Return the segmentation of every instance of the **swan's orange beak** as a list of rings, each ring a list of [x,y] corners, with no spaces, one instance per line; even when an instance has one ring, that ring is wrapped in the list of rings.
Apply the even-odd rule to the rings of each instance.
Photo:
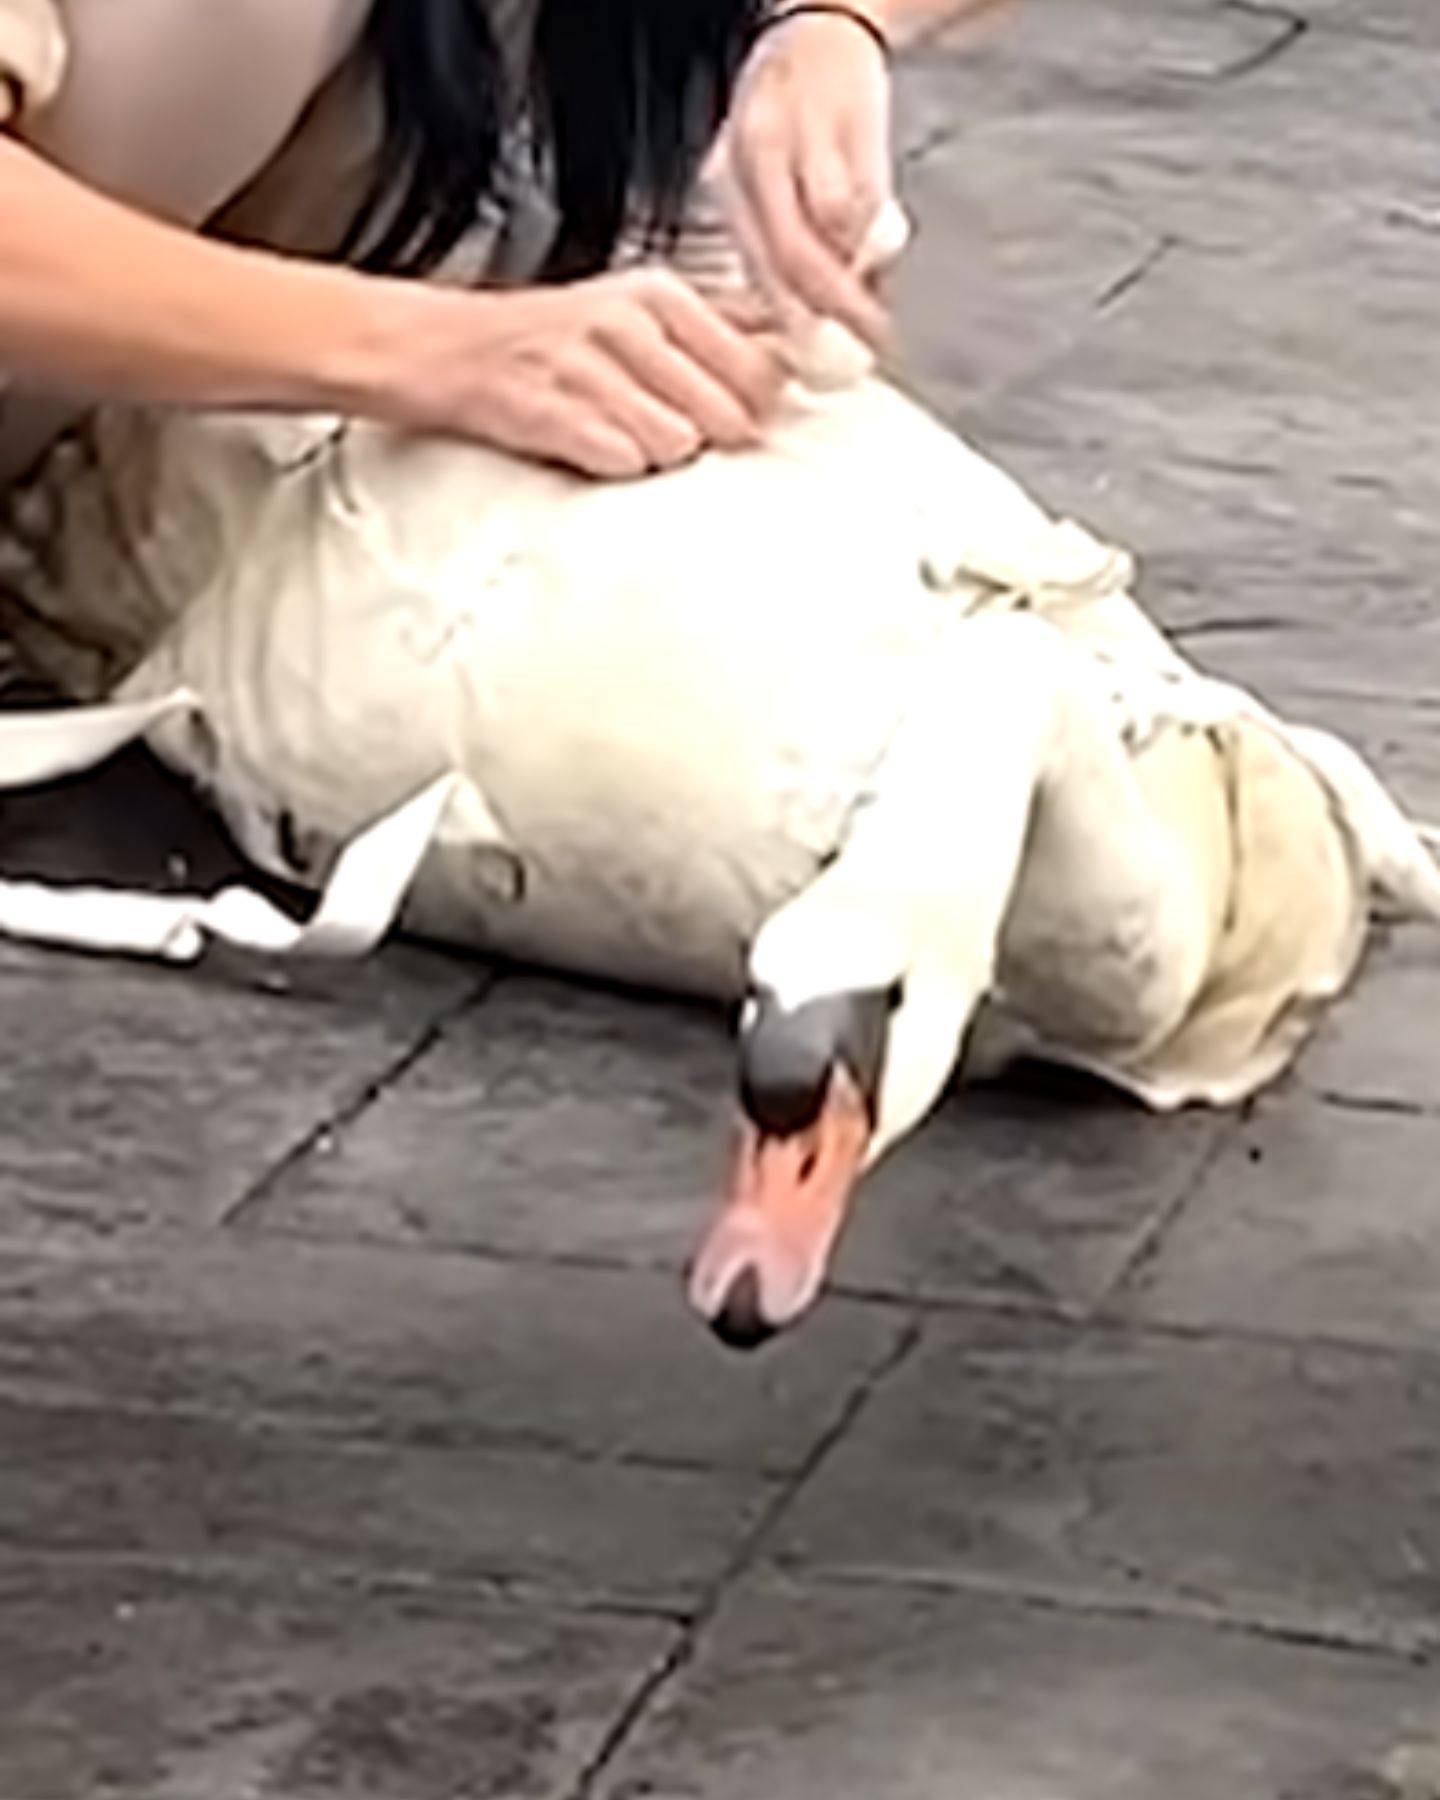
[[[690,1304],[728,1346],[749,1350],[796,1322],[817,1299],[865,1163],[873,1127],[870,1111],[850,1074],[838,1063],[832,1067],[822,1104],[812,1122],[784,1135],[765,1131],[748,1118],[740,1120],[727,1195],[690,1268],[688,1287]]]

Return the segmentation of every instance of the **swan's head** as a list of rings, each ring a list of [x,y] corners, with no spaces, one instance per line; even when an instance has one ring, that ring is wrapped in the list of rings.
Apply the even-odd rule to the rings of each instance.
[[[727,1193],[689,1269],[689,1304],[730,1347],[750,1349],[797,1322],[819,1295],[857,1186],[867,1170],[932,1108],[954,1069],[966,1017],[966,1002],[939,970],[929,971],[865,911],[797,905],[778,914],[760,931],[751,954],[749,992],[739,1023],[739,1111]]]

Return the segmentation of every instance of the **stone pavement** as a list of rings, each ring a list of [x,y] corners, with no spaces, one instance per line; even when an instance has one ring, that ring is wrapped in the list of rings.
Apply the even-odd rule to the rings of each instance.
[[[716,1351],[681,1311],[676,1284],[725,1122],[729,1055],[711,1017],[399,948],[359,975],[277,981],[225,963],[195,977],[0,952],[0,1194],[0,1800],[1435,1800],[1440,1780],[1440,942],[1400,929],[1299,1074],[1245,1117],[1154,1121],[1068,1088],[972,1094],[951,1104],[876,1185],[842,1260],[843,1289],[794,1343],[752,1362]],[[947,412],[1050,499],[1144,550],[1148,599],[1198,656],[1359,737],[1419,804],[1440,812],[1440,149],[1440,14],[1429,0],[1029,0],[1025,14],[916,57],[904,76],[908,185],[924,230],[902,282],[914,378]],[[177,793],[133,757],[104,782],[3,808],[6,863],[69,873],[218,867],[226,854]]]

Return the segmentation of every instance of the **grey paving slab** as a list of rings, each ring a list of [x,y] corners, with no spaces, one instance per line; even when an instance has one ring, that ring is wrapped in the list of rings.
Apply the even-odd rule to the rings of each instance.
[[[1300,1338],[1324,1336],[1412,1348],[1433,1358],[1440,1353],[1440,1116],[1410,1117],[1297,1102],[1266,1108],[1220,1155],[1123,1304],[1133,1316],[1203,1327],[1259,1328]]]
[[[71,1565],[0,1565],[0,1791],[13,1800],[460,1800],[562,1800],[602,1743],[610,1722],[670,1641],[661,1623],[488,1606],[455,1595],[123,1571],[81,1561]]]
[[[1114,1331],[1086,1333],[1034,1322],[967,1317],[935,1323],[923,1350],[887,1383],[784,1524],[776,1553],[788,1567],[1024,1591],[1077,1605],[1098,1601],[1217,1616],[1362,1641],[1440,1644],[1440,1453],[1434,1433],[1440,1363],[1348,1351]]]
[[[1417,255],[1378,228],[1329,233],[1233,259],[1179,246],[1062,361],[980,411],[975,429],[1023,457],[1026,442],[1045,445],[1047,494],[1062,460],[1073,465],[1074,498],[1097,527],[1135,545],[1152,577],[1151,594],[1167,622],[1184,625],[1202,617],[1281,619],[1317,632],[1313,648],[1293,636],[1274,648],[1277,663],[1330,658],[1370,685],[1403,690],[1416,661],[1432,680],[1440,665],[1433,607],[1422,572],[1433,566],[1437,512],[1431,427],[1413,406],[1414,384],[1435,361],[1440,236]],[[1331,273],[1358,257],[1375,271],[1373,290],[1360,290]],[[1386,255],[1407,269],[1384,269]]]
[[[1288,20],[1268,12],[1195,4],[1153,9],[1140,19],[1126,6],[1041,1],[983,26],[969,25],[929,45],[902,69],[899,115],[906,197],[921,229],[894,282],[905,354],[899,375],[918,375],[928,398],[962,424],[980,401],[1058,356],[1178,237],[1232,245],[1246,236],[1242,217],[1272,232],[1280,215],[1293,222],[1295,189],[1257,160],[1256,179],[1241,185],[1194,181],[1195,162],[1223,160],[1249,133],[1210,119],[1219,72],[1248,62],[1290,31]]]
[[[250,1220],[252,1228],[469,1247],[509,1255],[570,1258],[602,1257],[640,1266],[680,1266],[723,1183],[734,1079],[732,1048],[721,1015],[539,979],[513,978],[446,1033],[439,1046],[340,1135],[329,1152],[293,1169]]]
[[[607,1599],[667,1608],[692,1607],[724,1570],[768,1505],[772,1486],[757,1478],[713,1470],[698,1473],[586,1461],[541,1453],[438,1449],[410,1444],[317,1441],[209,1420],[100,1408],[33,1407],[0,1398],[0,1554],[104,1556],[146,1564],[269,1571],[290,1581],[323,1573],[435,1583],[517,1587],[534,1594]]]
[[[1369,202],[1423,197],[1434,190],[1435,170],[1416,134],[1430,118],[1429,81],[1440,46],[1431,14],[1428,42],[1418,44],[1410,34],[1412,0],[1349,9],[1343,20],[1332,9],[1326,25],[1359,25],[1362,29],[1316,29],[1294,39],[1284,54],[1270,60],[1245,80],[1228,83],[1216,98],[1220,105],[1247,110],[1257,121],[1256,137],[1249,146],[1235,145],[1236,161],[1223,165],[1223,173],[1249,179],[1259,174],[1259,151],[1284,164],[1291,178],[1328,177],[1330,198],[1346,207],[1364,209]],[[1332,0],[1315,0],[1315,7],[1329,7]]]
[[[1434,808],[1433,789],[1437,757],[1435,640],[1432,628],[1347,625],[1346,607],[1364,602],[1340,590],[1309,589],[1316,602],[1315,623],[1276,619],[1255,623],[1202,625],[1195,634],[1182,625],[1174,638],[1199,667],[1249,687],[1290,720],[1331,730],[1366,748],[1381,775],[1408,804]],[[1396,579],[1410,590],[1405,603],[1422,600],[1419,571]]]
[[[1285,8],[1216,4],[1117,4],[1104,0],[1038,0],[981,31],[964,27],[922,52],[904,78],[900,145],[911,159],[952,158],[1000,213],[1023,167],[1030,186],[1112,205],[1158,236],[1200,245],[1246,249],[1304,232],[1317,221],[1398,214],[1413,225],[1434,193],[1435,175],[1426,151],[1428,59],[1382,33],[1343,37],[1327,31],[1297,35]]]
[[[1249,685],[1296,710],[1320,713],[1319,723],[1346,721],[1336,702],[1372,703],[1369,734],[1410,721],[1404,734],[1421,747],[1433,738],[1433,726],[1418,714],[1440,686],[1440,649],[1433,606],[1434,526],[1428,471],[1414,449],[1377,443],[1347,470],[1324,472],[1299,447],[1199,452],[1177,423],[1187,415],[1181,402],[1167,419],[1142,396],[1133,407],[1123,387],[1089,386],[1098,357],[1081,347],[1052,367],[1043,380],[986,402],[964,423],[971,441],[1021,474],[1052,511],[1076,517],[1137,555],[1140,597],[1198,665]],[[1133,366],[1123,380],[1144,381]]]
[[[1414,382],[1436,367],[1434,273],[1440,258],[1440,238],[1412,227],[1378,194],[1373,204],[1292,214],[1288,225],[1234,255],[1180,238],[1173,253],[1111,313],[1096,341],[1095,362],[1101,366],[1129,351],[1135,361],[1128,388],[1150,387],[1154,403],[1169,412],[1178,440],[1196,451],[1324,473],[1343,494],[1345,481],[1361,497],[1391,476],[1427,477],[1424,467],[1397,470],[1371,459],[1376,447],[1422,446],[1429,441],[1430,422],[1413,407]],[[1152,323],[1159,307],[1170,306],[1169,344]],[[1198,402],[1194,416],[1175,408],[1181,395]],[[1363,283],[1348,275],[1358,265],[1367,269]],[[1339,535],[1317,520],[1317,536]]]
[[[1136,183],[1132,191],[1166,200],[1179,236],[1225,242],[1238,225],[1248,247],[1264,247],[1252,228],[1270,217],[1278,240],[1303,237],[1315,222],[1399,221],[1409,207],[1433,197],[1435,174],[1423,137],[1430,116],[1428,92],[1432,60],[1409,43],[1383,35],[1311,31],[1285,40],[1283,52],[1199,95],[1167,157],[1154,156],[1157,141],[1140,138],[1123,180]],[[1340,286],[1340,270],[1316,271],[1329,279],[1313,312],[1322,312]],[[1276,199],[1286,195],[1299,203],[1287,218],[1274,210]],[[1354,281],[1357,303],[1373,292],[1373,283]],[[1109,147],[1103,133],[1096,149]],[[1209,161],[1195,155],[1203,145]]]
[[[7,1032],[0,1086],[0,1235],[85,1238],[152,1228],[204,1230],[244,1198],[282,1158],[367,1092],[422,1043],[434,1024],[481,990],[485,976],[477,963],[397,944],[361,966],[283,970],[230,956],[185,971],[0,946],[0,1001]],[[233,879],[256,880],[189,789],[141,751],[131,751],[92,776],[29,793],[0,795],[0,843],[8,876],[210,891]]]
[[[1302,463],[1195,454],[1182,434],[1158,418],[1137,430],[1120,390],[1078,395],[1069,389],[1068,358],[1033,393],[1017,391],[982,406],[965,424],[971,442],[1019,472],[1045,505],[1124,545],[1138,560],[1140,597],[1196,661],[1295,699],[1314,694],[1381,696],[1390,707],[1432,696],[1438,671],[1429,579],[1432,527],[1425,509],[1428,477],[1391,452],[1353,478],[1361,502],[1346,499],[1350,476],[1318,485]]]
[[[1354,987],[1334,1011],[1301,1064],[1295,1084],[1298,1090],[1381,1111],[1440,1111],[1440,931],[1426,922],[1381,931]]]
[[[903,196],[917,223],[913,244],[890,282],[891,296],[903,329],[892,374],[945,416],[964,426],[981,400],[1054,361],[1090,327],[1096,308],[1155,253],[1157,241],[1148,228],[1107,195],[1060,179],[1026,181],[1034,166],[1027,146],[1014,153],[1003,141],[962,142],[925,156],[903,175]]]
[[[734,1076],[722,1020],[648,999],[621,998],[528,979],[506,984],[337,1137],[327,1153],[292,1167],[248,1225],[261,1232],[467,1247],[510,1257],[600,1257],[632,1266],[678,1269],[698,1236],[719,1178]],[[837,1266],[837,1280],[884,1296],[988,1294],[1082,1304],[1094,1299],[1122,1268],[1137,1241],[1192,1180],[1221,1121],[1203,1116],[1161,1122],[1092,1095],[1069,1100],[968,1089],[946,1102],[928,1126],[900,1149],[865,1192]]]
[[[1280,1800],[1401,1800],[1405,1771],[1420,1768],[1440,1734],[1433,1672],[1380,1658],[1337,1655],[1161,1622],[1077,1616],[970,1596],[780,1588],[745,1595],[600,1789],[604,1800],[869,1800],[1227,1800],[1236,1795]]]
[[[1347,4],[1345,0],[1295,0],[1293,10],[1321,29],[1350,36],[1372,36],[1405,42],[1430,52],[1440,52],[1440,25],[1428,0],[1378,0],[1377,4],[1360,7]]]
[[[914,131],[932,144],[911,177],[916,202],[937,243],[916,246],[916,290],[899,289],[922,386],[977,441],[1007,462],[1058,509],[1072,511],[1140,551],[1148,600],[1167,624],[1222,630],[1207,645],[1225,669],[1264,686],[1416,694],[1440,678],[1430,575],[1436,560],[1435,446],[1414,383],[1435,361],[1440,232],[1434,229],[1433,86],[1426,62],[1406,43],[1314,31],[1242,77],[1206,74],[1196,35],[1284,22],[1282,8],[1105,6],[1042,0],[976,51],[962,33],[915,72]],[[1096,278],[1125,243],[1141,246],[1129,280],[1104,289]]]
[[[1198,1327],[1251,1328],[1296,1336],[1327,1336],[1435,1352],[1440,1342],[1440,1195],[1433,1175],[1440,1149],[1439,1043],[1434,1026],[1440,997],[1440,938],[1419,926],[1390,932],[1301,1064],[1286,1094],[1266,1099],[1210,1166],[1122,1303],[1130,1315]]]
[[[1212,0],[1171,0],[1159,6],[1126,0],[1039,0],[1033,5],[969,19],[932,33],[903,61],[899,88],[902,150],[915,154],[928,143],[1042,111],[1085,111],[1101,120],[1121,107],[1151,110],[1204,103],[1214,87],[1264,61],[1293,37],[1293,25],[1282,9],[1219,4]]]
[[[0,1228],[10,1234],[96,1234],[164,1225],[183,1228],[211,1226],[283,1156],[378,1081],[422,1039],[430,1025],[477,989],[478,975],[465,965],[402,951],[372,966],[284,992],[265,992],[243,982],[0,947],[0,1003],[6,1022],[6,1054],[0,1070]]]
[[[752,1359],[729,1357],[689,1316],[671,1276],[500,1262],[433,1251],[261,1240],[167,1247],[117,1245],[81,1255],[31,1254],[0,1243],[0,1393],[34,1403],[154,1409],[278,1427],[310,1437],[451,1448],[554,1448],[574,1456],[785,1472],[802,1463],[857,1385],[891,1353],[904,1322],[897,1312],[836,1301],[805,1332]]]
[[[1228,1121],[1219,1115],[1199,1112],[1158,1120],[1093,1086],[1037,1079],[1031,1084],[961,1088],[917,1137],[900,1147],[863,1195],[838,1267],[840,1280],[871,1291],[941,1300],[975,1299],[1084,1308],[1096,1302],[1121,1273],[1153,1228],[1190,1189]]]

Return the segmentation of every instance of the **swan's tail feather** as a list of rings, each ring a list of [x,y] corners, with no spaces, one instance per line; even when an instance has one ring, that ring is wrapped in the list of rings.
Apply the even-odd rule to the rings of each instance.
[[[1376,894],[1406,916],[1440,921],[1440,827],[1412,822],[1359,753],[1332,734],[1309,728],[1290,728],[1289,739],[1326,786],[1360,849],[1369,880]]]

